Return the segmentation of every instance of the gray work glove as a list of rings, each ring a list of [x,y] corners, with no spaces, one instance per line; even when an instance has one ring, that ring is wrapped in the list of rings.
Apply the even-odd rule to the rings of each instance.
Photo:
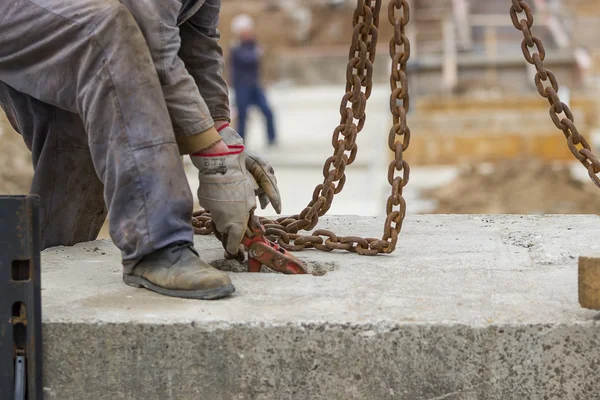
[[[221,234],[224,248],[229,254],[234,255],[238,254],[240,244],[246,232],[250,214],[256,207],[256,203],[253,185],[245,166],[245,157],[243,153],[244,147],[240,145],[229,146],[230,153],[210,155],[191,155],[192,162],[199,169],[199,183],[198,196],[200,205],[210,212],[217,231]]]
[[[245,165],[247,170],[251,175],[253,179],[255,194],[258,198],[262,209],[265,209],[271,203],[277,214],[281,214],[281,196],[277,185],[277,181],[273,167],[263,158],[258,154],[254,152],[246,150],[244,151],[245,157]],[[229,146],[236,145],[243,145],[243,140],[234,129],[227,125],[219,131],[224,142]]]

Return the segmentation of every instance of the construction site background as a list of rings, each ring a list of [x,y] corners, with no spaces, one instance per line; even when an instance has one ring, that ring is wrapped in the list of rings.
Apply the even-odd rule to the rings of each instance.
[[[409,212],[474,213],[597,213],[600,209],[600,191],[586,180],[587,172],[573,159],[563,135],[549,119],[547,101],[539,97],[533,83],[534,70],[528,67],[521,52],[522,34],[513,28],[509,15],[511,0],[413,0],[410,37],[412,53],[409,68],[411,111],[408,118],[413,137],[405,156],[414,174],[407,188]],[[321,165],[331,152],[331,133],[339,121],[339,99],[343,96],[355,1],[315,0],[311,1],[223,0],[221,19],[222,42],[226,56],[234,40],[229,29],[232,19],[242,12],[255,18],[259,42],[266,49],[263,76],[274,109],[281,138],[279,147],[268,151],[264,148],[264,131],[260,115],[252,113],[247,146],[266,153],[273,161],[281,185],[285,212],[297,213],[303,201],[310,199],[313,186],[321,182]],[[561,85],[560,96],[573,110],[579,129],[596,149],[598,144],[600,95],[600,2],[592,0],[529,0],[535,11],[536,24],[533,32],[542,39],[547,50],[546,63],[555,73]],[[392,157],[384,149],[392,117],[389,112],[389,69],[388,41],[392,34],[384,1],[374,75],[374,93],[367,111],[367,124],[359,139],[359,162],[347,169],[350,196],[339,195],[332,213],[382,215],[389,188],[387,182],[387,163]],[[1,114],[0,126],[0,193],[27,193],[32,173],[29,152]],[[364,196],[365,182],[369,182],[369,196]]]

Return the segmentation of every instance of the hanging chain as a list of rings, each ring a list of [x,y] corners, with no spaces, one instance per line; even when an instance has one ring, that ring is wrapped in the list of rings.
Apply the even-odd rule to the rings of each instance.
[[[548,100],[550,104],[550,116],[557,128],[563,132],[567,140],[568,147],[572,154],[587,168],[590,178],[600,188],[600,162],[592,152],[591,147],[585,137],[579,133],[574,123],[574,116],[570,109],[558,96],[559,85],[555,75],[551,70],[545,68],[544,63],[546,53],[542,41],[530,32],[534,22],[532,10],[525,0],[512,0],[513,4],[509,12],[514,26],[523,33],[524,39],[521,47],[526,60],[536,67],[535,84],[540,95]],[[519,19],[519,14],[523,15],[524,19]]]
[[[408,80],[406,75],[407,65],[410,55],[410,42],[406,34],[406,26],[410,19],[409,3],[405,0],[397,0],[389,2],[388,13],[388,20],[394,27],[394,33],[389,44],[389,51],[392,62],[392,70],[390,80],[392,92],[390,98],[390,107],[393,118],[393,125],[389,133],[388,142],[389,148],[394,152],[395,156],[388,169],[388,181],[392,187],[392,191],[387,201],[386,210],[387,216],[385,224],[383,240],[391,247],[383,250],[388,253],[394,251],[406,212],[406,203],[403,197],[403,189],[409,181],[410,168],[408,164],[403,158],[403,152],[407,150],[410,140],[410,130],[407,124],[407,114],[410,105],[409,100]]]
[[[286,250],[299,251],[308,248],[315,248],[322,251],[345,250],[365,255],[394,252],[406,211],[406,203],[403,197],[403,189],[409,181],[410,168],[402,156],[409,146],[410,132],[406,119],[409,108],[408,80],[406,73],[407,63],[410,56],[410,43],[405,30],[410,18],[410,9],[407,0],[390,0],[388,8],[388,19],[394,28],[394,34],[389,44],[392,67],[390,80],[391,88],[390,107],[393,118],[393,125],[388,136],[388,145],[395,155],[388,169],[388,180],[393,190],[386,203],[386,219],[382,239],[337,236],[329,230],[316,230],[310,235],[299,235],[298,232],[311,230],[317,225],[318,219],[330,209],[335,195],[341,192],[346,181],[345,168],[354,162],[357,152],[356,137],[363,127],[366,119],[366,104],[372,90],[372,77],[378,37],[379,17],[382,0],[358,0],[353,17],[353,35],[346,75],[347,80],[346,91],[340,106],[341,122],[334,132],[332,140],[334,154],[326,160],[323,170],[324,182],[315,188],[311,202],[300,214],[273,220],[265,218],[260,219],[270,240],[275,241]],[[559,85],[555,74],[544,66],[546,53],[542,41],[530,32],[534,22],[531,7],[523,0],[513,0],[510,15],[515,28],[523,33],[522,50],[526,60],[536,68],[535,84],[540,95],[550,102],[550,116],[556,127],[564,133],[570,151],[586,168],[593,182],[600,188],[600,162],[592,152],[589,143],[578,131],[570,108],[558,97]],[[196,233],[206,235],[215,232],[210,214],[204,211],[195,212],[192,222]],[[519,20],[519,13],[525,18]]]
[[[406,73],[407,63],[410,56],[410,45],[405,29],[410,17],[409,3],[405,0],[390,0],[388,11],[388,20],[394,27],[394,35],[390,42],[390,55],[392,59],[390,105],[394,123],[388,137],[389,148],[396,154],[388,169],[388,180],[393,190],[387,201],[386,210],[387,215],[382,239],[338,236],[329,230],[316,230],[310,235],[299,235],[298,231],[310,231],[317,225],[319,218],[327,213],[331,206],[335,195],[341,192],[346,181],[345,168],[354,162],[358,148],[356,142],[357,135],[363,128],[366,118],[366,105],[372,91],[373,82],[372,77],[378,39],[379,18],[382,0],[358,0],[353,16],[353,33],[346,73],[346,93],[342,99],[340,108],[341,122],[334,131],[332,141],[334,154],[326,160],[323,168],[324,182],[315,188],[312,199],[306,208],[299,214],[274,220],[260,218],[261,222],[266,229],[267,237],[288,251],[297,251],[312,248],[328,252],[334,250],[344,250],[364,255],[375,255],[381,253],[390,253],[394,251],[406,212],[406,202],[401,194],[409,179],[410,168],[403,158],[403,152],[409,147],[410,131],[406,122],[406,115],[409,108],[408,82]],[[192,221],[196,234],[209,234],[215,232],[209,213],[201,211],[194,214]]]

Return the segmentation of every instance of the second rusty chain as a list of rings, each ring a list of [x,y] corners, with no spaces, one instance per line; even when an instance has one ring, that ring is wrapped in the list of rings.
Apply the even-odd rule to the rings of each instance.
[[[388,137],[388,144],[395,156],[388,169],[388,180],[392,189],[386,204],[386,218],[382,239],[338,236],[329,230],[316,230],[310,235],[299,235],[298,231],[307,231],[316,227],[319,219],[330,209],[334,196],[342,191],[346,181],[345,168],[354,162],[358,150],[356,139],[366,120],[366,105],[373,86],[373,66],[377,50],[379,19],[382,0],[358,0],[353,16],[353,33],[346,73],[346,93],[342,99],[340,108],[341,122],[334,131],[332,141],[335,153],[326,160],[323,170],[324,182],[315,188],[312,199],[306,208],[299,214],[274,220],[263,218],[259,219],[266,229],[267,237],[287,250],[297,251],[310,248],[326,251],[341,249],[366,255],[394,252],[406,211],[406,203],[403,197],[403,189],[409,181],[410,168],[403,156],[410,143],[410,132],[406,120],[409,104],[408,82],[406,73],[407,65],[410,55],[410,43],[406,33],[406,26],[410,19],[410,9],[407,0],[390,0],[388,7],[388,19],[394,28],[394,34],[389,43],[390,56],[392,60],[390,108],[393,116],[393,124]],[[214,230],[209,213],[201,211],[194,214],[193,223],[196,234],[211,234]]]
[[[521,46],[526,61],[536,67],[535,84],[540,95],[547,99],[550,104],[550,116],[556,127],[564,133],[570,152],[587,168],[590,178],[600,188],[600,162],[592,152],[591,147],[585,137],[580,134],[574,122],[574,116],[567,104],[563,103],[558,95],[559,85],[555,75],[551,70],[545,68],[544,63],[546,53],[542,41],[530,31],[534,22],[532,10],[525,0],[512,0],[512,6],[510,10],[511,19],[516,29],[522,31],[524,38]],[[520,13],[524,18],[518,19]],[[530,49],[534,49],[533,54]],[[565,115],[561,119],[561,114]]]

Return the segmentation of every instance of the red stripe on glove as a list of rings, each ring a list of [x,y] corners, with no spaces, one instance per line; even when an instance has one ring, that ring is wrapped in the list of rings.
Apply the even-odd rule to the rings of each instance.
[[[226,128],[226,127],[230,127],[229,123],[227,123],[223,125],[218,129],[217,128],[217,132],[219,132]]]
[[[219,157],[231,155],[235,155],[239,154],[243,152],[245,148],[243,145],[232,145],[227,147],[231,150],[230,152],[222,153],[204,154],[196,153],[191,155],[191,156],[200,157]]]

